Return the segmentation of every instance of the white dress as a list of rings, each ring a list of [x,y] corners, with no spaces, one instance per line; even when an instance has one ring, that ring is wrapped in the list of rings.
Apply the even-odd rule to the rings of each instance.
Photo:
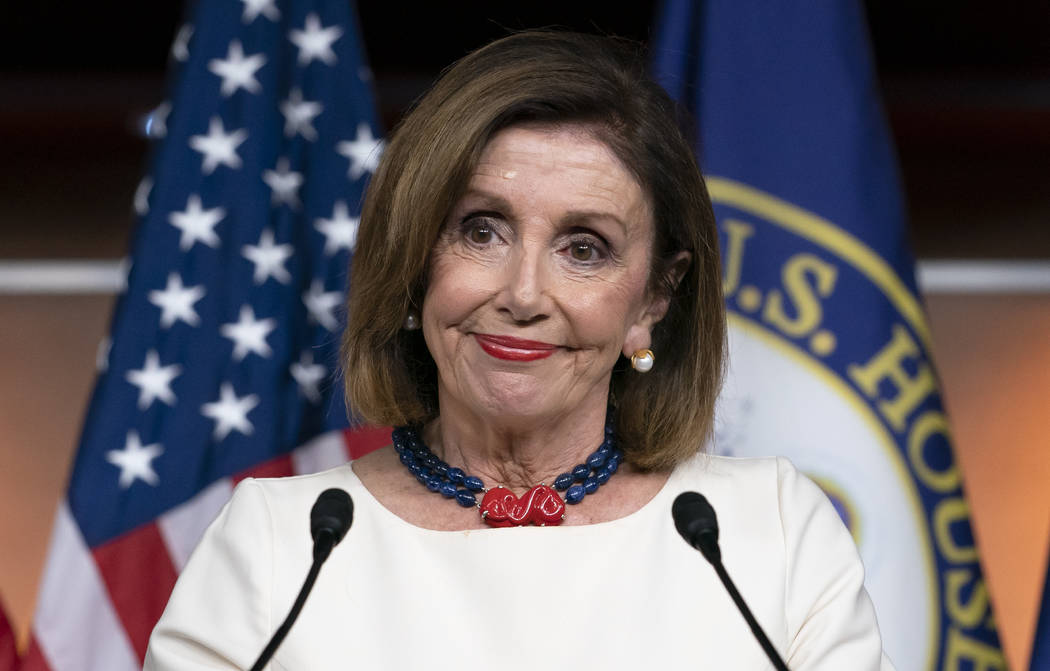
[[[301,615],[268,668],[274,671],[405,669],[559,669],[772,669],[710,565],[676,533],[669,510],[677,493],[692,489],[705,494],[719,515],[722,561],[790,670],[892,670],[884,654],[872,604],[863,588],[863,568],[850,536],[823,493],[783,458],[734,459],[701,455],[678,467],[658,494],[640,510],[616,521],[584,526],[506,528],[450,532],[419,529],[394,515],[373,498],[348,465],[315,475],[242,482],[189,561],[152,636],[145,663],[146,670],[248,669],[287,613],[311,564],[309,511],[319,492],[337,486],[349,491],[356,505],[352,529],[328,560]],[[434,505],[457,505],[435,493]]]

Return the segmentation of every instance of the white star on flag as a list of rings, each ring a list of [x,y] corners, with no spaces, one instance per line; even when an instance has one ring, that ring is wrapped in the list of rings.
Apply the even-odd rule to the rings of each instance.
[[[149,199],[153,186],[153,179],[145,175],[139,183],[136,189],[133,200],[134,209],[137,215],[144,216],[149,213]]]
[[[234,39],[229,42],[227,60],[213,59],[209,62],[208,69],[222,79],[220,91],[224,97],[229,97],[239,89],[243,88],[251,93],[259,93],[262,88],[254,74],[266,63],[266,57],[260,53],[245,57],[240,40]]]
[[[303,352],[299,362],[291,363],[290,372],[304,395],[311,403],[318,403],[321,399],[319,385],[328,373],[324,365],[314,363],[312,352],[308,350]]]
[[[248,304],[241,305],[238,322],[224,324],[219,328],[222,335],[234,341],[233,357],[235,361],[241,361],[251,352],[268,359],[272,354],[272,350],[266,341],[267,336],[277,327],[276,320],[272,318],[256,320],[253,309]]]
[[[170,102],[161,102],[156,108],[146,115],[143,126],[143,130],[147,138],[152,139],[160,139],[166,136],[167,132],[167,127],[166,122],[172,108]]]
[[[315,279],[312,283],[310,289],[303,296],[303,301],[308,311],[310,318],[323,326],[330,331],[338,330],[338,322],[334,314],[334,309],[342,304],[344,295],[340,292],[325,292],[323,282],[319,279]]]
[[[275,0],[240,0],[245,5],[241,20],[246,24],[250,24],[261,14],[271,21],[276,22],[280,17],[280,13],[278,9],[274,4]]]
[[[310,142],[317,139],[317,132],[312,123],[313,119],[323,111],[323,107],[319,102],[304,101],[301,90],[297,88],[292,88],[289,94],[289,98],[280,104],[280,110],[286,120],[284,132],[287,137],[293,137],[298,133]]]
[[[359,218],[350,217],[346,201],[340,200],[334,204],[332,218],[328,219],[320,218],[315,221],[315,228],[325,236],[324,255],[330,255],[335,254],[341,249],[353,250],[356,242],[356,236],[359,223]]]
[[[171,273],[168,277],[166,288],[162,291],[157,289],[149,292],[148,301],[161,308],[160,325],[164,328],[170,328],[178,319],[194,327],[200,323],[200,318],[192,306],[207,293],[202,285],[184,288],[179,273]]]
[[[358,180],[365,172],[374,173],[376,169],[384,147],[384,142],[375,138],[372,133],[370,126],[366,122],[362,122],[358,125],[356,138],[352,141],[342,141],[337,144],[336,152],[350,160],[348,175],[351,180]]]
[[[252,423],[248,420],[247,415],[259,402],[259,395],[252,394],[238,398],[231,383],[223,382],[220,388],[220,397],[217,401],[203,404],[201,412],[204,416],[213,419],[216,423],[213,434],[215,440],[223,440],[231,431],[235,430],[245,435],[250,435],[254,429]]]
[[[187,251],[198,241],[212,248],[218,248],[220,244],[220,238],[216,235],[214,228],[226,215],[226,210],[222,207],[203,209],[201,198],[196,194],[191,194],[187,200],[186,210],[169,214],[169,222],[182,232],[179,245],[182,251]]]
[[[307,65],[316,58],[328,65],[333,65],[337,62],[337,58],[331,46],[343,33],[342,27],[336,26],[323,28],[317,13],[311,13],[306,16],[304,30],[291,30],[289,39],[299,48],[298,65]]]
[[[150,349],[147,353],[142,369],[133,369],[128,371],[125,376],[127,381],[139,388],[138,408],[145,411],[157,398],[169,406],[174,406],[177,399],[171,388],[172,381],[182,373],[182,367],[178,363],[161,367],[157,350]]]
[[[123,450],[111,450],[106,453],[106,460],[120,469],[118,484],[123,489],[127,489],[137,478],[155,487],[159,482],[159,478],[150,463],[164,451],[160,443],[143,446],[137,432],[133,430],[128,432]]]
[[[272,189],[271,203],[276,206],[286,204],[293,209],[298,209],[300,205],[298,190],[303,182],[303,174],[290,170],[289,160],[283,157],[278,160],[274,170],[265,170],[261,179]]]
[[[243,163],[235,149],[248,138],[248,132],[244,129],[239,129],[227,134],[220,117],[214,116],[210,118],[208,134],[190,136],[189,143],[191,148],[203,154],[202,167],[202,172],[207,175],[212,173],[218,165],[225,165],[233,169],[239,169]]]
[[[180,62],[185,62],[189,58],[188,44],[193,34],[194,30],[193,26],[189,24],[183,24],[177,33],[171,48],[171,56],[176,60]]]
[[[293,255],[293,246],[289,244],[275,245],[273,230],[267,229],[262,232],[258,245],[245,245],[242,249],[242,254],[254,264],[254,274],[253,279],[256,284],[262,284],[271,276],[281,283],[286,284],[290,282],[292,278],[284,266],[284,262]]]

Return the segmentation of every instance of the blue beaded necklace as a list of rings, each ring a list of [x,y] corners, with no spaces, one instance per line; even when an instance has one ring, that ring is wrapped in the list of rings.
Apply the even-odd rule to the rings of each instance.
[[[622,462],[623,453],[616,445],[611,411],[606,422],[604,439],[600,446],[581,464],[555,478],[553,489],[545,484],[536,485],[520,498],[504,487],[486,488],[481,479],[467,474],[461,469],[452,467],[432,453],[419,434],[416,426],[401,426],[392,430],[392,441],[402,463],[426,488],[447,498],[454,498],[462,507],[478,507],[484,521],[491,526],[501,527],[534,524],[540,526],[560,524],[564,517],[566,503],[577,504],[607,482]],[[485,492],[482,502],[478,503],[476,496],[478,492]],[[565,492],[564,500],[557,492]]]

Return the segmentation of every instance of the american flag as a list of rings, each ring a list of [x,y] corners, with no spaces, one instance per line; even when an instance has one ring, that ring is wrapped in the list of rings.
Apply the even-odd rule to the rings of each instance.
[[[349,430],[336,370],[341,315],[363,190],[382,149],[354,7],[344,0],[210,0],[191,6],[172,46],[169,96],[144,121],[144,130],[154,143],[150,169],[134,196],[139,225],[133,245],[126,289],[118,301],[109,338],[99,353],[99,372],[65,500],[57,513],[24,670],[122,671],[141,668],[150,633],[192,548],[241,478],[310,472],[333,466],[388,440],[384,430]]]

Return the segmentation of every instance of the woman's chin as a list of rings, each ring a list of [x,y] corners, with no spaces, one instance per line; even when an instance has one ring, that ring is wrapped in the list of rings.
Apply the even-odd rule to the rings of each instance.
[[[456,394],[459,403],[470,409],[472,413],[484,417],[494,424],[515,424],[526,421],[531,422],[571,410],[573,403],[550,382],[527,375],[504,373],[493,374],[463,390],[463,394]]]

